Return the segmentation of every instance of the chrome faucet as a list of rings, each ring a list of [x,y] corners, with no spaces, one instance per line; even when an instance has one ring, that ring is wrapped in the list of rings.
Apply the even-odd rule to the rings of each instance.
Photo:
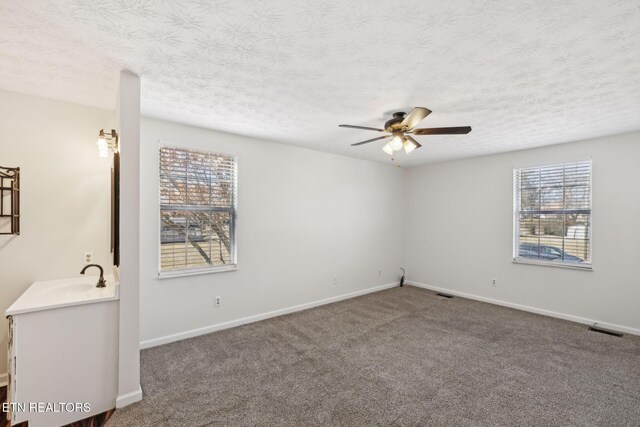
[[[85,274],[85,272],[88,268],[93,267],[97,267],[100,271],[100,276],[98,281],[96,285],[96,287],[101,288],[106,287],[106,281],[104,277],[104,271],[102,267],[100,265],[96,264],[88,264],[81,270],[80,274]]]

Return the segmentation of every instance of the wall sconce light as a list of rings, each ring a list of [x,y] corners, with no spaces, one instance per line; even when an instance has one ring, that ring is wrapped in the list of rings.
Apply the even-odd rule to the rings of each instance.
[[[113,128],[110,133],[105,133],[103,128],[99,132],[97,143],[98,151],[99,156],[105,158],[109,157],[109,152],[113,153],[118,152],[119,147],[118,144],[118,134]]]

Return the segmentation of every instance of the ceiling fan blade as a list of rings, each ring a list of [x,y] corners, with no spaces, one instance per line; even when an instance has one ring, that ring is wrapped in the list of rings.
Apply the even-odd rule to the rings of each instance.
[[[378,140],[389,138],[394,135],[387,135],[379,137],[363,141],[356,143],[350,145],[352,146],[357,146],[372,142]]]
[[[422,146],[419,142],[409,135],[405,135],[406,138],[416,145],[416,149],[419,148],[423,147]]]
[[[351,128],[358,129],[371,130],[376,131],[383,132],[386,130],[382,129],[369,127],[359,126],[352,125],[340,124],[339,127]]]
[[[415,107],[404,119],[401,124],[409,129],[411,129],[415,126],[422,120],[431,113],[431,110],[423,107]]]
[[[463,127],[452,127],[430,128],[415,129],[411,132],[415,135],[433,135],[456,134],[468,134],[472,129],[468,125]]]

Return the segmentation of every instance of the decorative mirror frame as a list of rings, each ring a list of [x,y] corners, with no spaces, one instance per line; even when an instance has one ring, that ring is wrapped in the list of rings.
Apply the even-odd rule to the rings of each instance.
[[[20,235],[20,167],[13,168],[0,166],[0,235]]]
[[[120,230],[120,219],[119,215],[120,211],[120,157],[119,152],[115,152],[113,158],[113,163],[111,177],[111,251],[113,258],[113,265],[119,266],[120,262],[120,240],[119,236]]]

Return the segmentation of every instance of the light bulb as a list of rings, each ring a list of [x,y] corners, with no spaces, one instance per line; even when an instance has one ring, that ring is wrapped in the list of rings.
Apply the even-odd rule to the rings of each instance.
[[[391,147],[390,143],[388,143],[382,148],[384,152],[390,155],[393,155],[394,150]]]
[[[414,150],[417,146],[414,142],[408,139],[405,139],[403,146],[405,153],[408,154]]]
[[[395,135],[389,143],[390,147],[394,150],[392,151],[398,151],[402,149],[403,145],[403,137],[399,135]]]
[[[101,130],[99,137],[97,141],[97,145],[98,151],[99,156],[105,158],[109,156],[109,146],[107,141],[102,131]]]

